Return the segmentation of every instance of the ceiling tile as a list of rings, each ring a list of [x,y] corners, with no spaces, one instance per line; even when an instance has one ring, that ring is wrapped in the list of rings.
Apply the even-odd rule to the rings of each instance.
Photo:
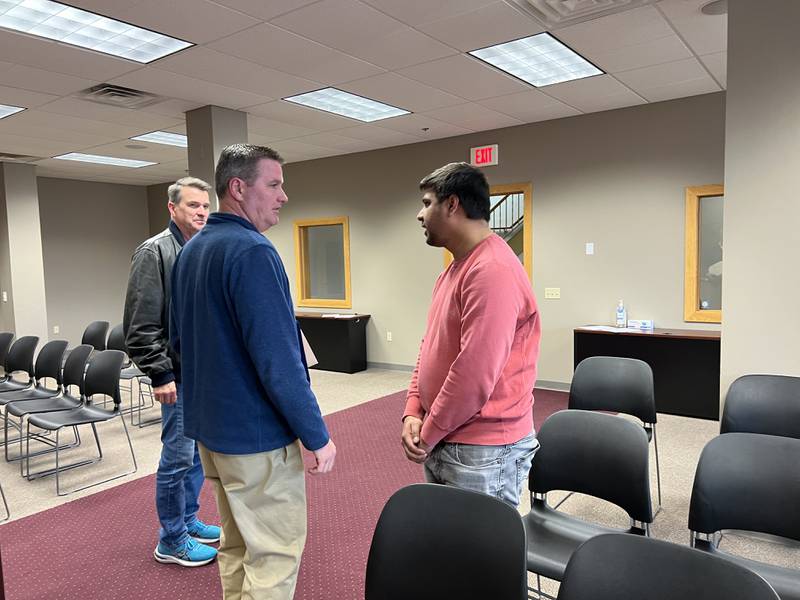
[[[204,47],[198,46],[159,61],[157,68],[233,88],[251,92],[270,99],[275,99],[319,88],[320,84],[310,80],[300,78]]]
[[[218,4],[231,8],[265,21],[269,20],[307,5],[319,1],[317,0],[213,0]]]
[[[158,103],[147,107],[142,111],[167,116],[181,118],[185,118],[185,113],[208,104],[205,102],[199,102],[180,99],[165,99]]]
[[[643,99],[609,75],[602,75],[553,85],[542,88],[543,92],[583,112],[590,112],[606,110],[645,103]]]
[[[359,123],[358,121],[306,107],[297,105],[283,100],[279,100],[259,105],[248,107],[247,112],[253,115],[289,124],[308,128],[318,131],[325,131],[344,128]]]
[[[579,111],[537,90],[529,91],[482,100],[478,103],[491,109],[508,115],[527,123],[581,114]]]
[[[462,55],[458,55],[403,69],[399,73],[413,79],[441,89],[469,100],[475,100],[527,90],[530,86],[510,76],[506,75],[475,59]]]
[[[116,15],[128,10],[134,5],[142,0],[70,0],[69,5],[85,10],[93,12],[102,15],[114,18],[118,18]]]
[[[273,24],[318,42],[385,68],[394,69],[455,54],[455,50],[417,31],[362,2],[355,0],[323,0],[323,1],[273,20]]]
[[[333,84],[363,78],[383,72],[381,68],[272,25],[264,24],[230,36],[208,45],[213,49],[297,76],[329,84]]]
[[[337,133],[319,133],[308,136],[301,137],[293,139],[292,141],[311,144],[317,146],[339,150],[355,151],[364,147],[364,140],[346,137]]]
[[[105,156],[111,156],[120,158],[149,161],[158,163],[179,161],[187,156],[187,149],[160,144],[156,144],[138,141],[125,140],[106,144],[100,145],[87,149],[87,153]],[[126,147],[130,145],[145,146],[145,148],[139,149],[133,149]]]
[[[395,73],[383,73],[372,77],[343,84],[339,87],[344,90],[375,100],[383,102],[413,112],[421,112],[463,103],[464,99]]]
[[[583,54],[590,60],[595,54],[650,42],[657,39],[674,35],[674,31],[660,13],[653,7],[645,6],[573,25],[554,31],[556,37],[576,51]]]
[[[12,87],[0,86],[0,104],[16,106],[26,108],[32,108],[40,106],[56,99],[57,96]],[[14,117],[14,116],[4,118],[1,122]]]
[[[373,125],[364,125],[340,130],[336,130],[336,133],[369,142],[377,143],[386,146],[390,146],[414,143],[421,141],[419,136],[404,133]]]
[[[44,70],[29,66],[13,65],[8,69],[2,71],[2,80],[4,85],[55,95],[67,95],[95,85],[97,81],[62,74]]]
[[[676,34],[647,42],[595,53],[592,54],[592,62],[607,73],[616,73],[692,57],[692,53]]]
[[[703,55],[715,53],[727,50],[727,14],[719,15],[704,15],[700,9],[710,0],[663,0],[657,4],[659,9],[697,55]]]
[[[170,0],[166,3],[162,0],[138,0],[134,6],[118,14],[117,18],[141,27],[197,44],[203,44],[226,36],[258,24],[260,20],[207,0]]]
[[[50,128],[60,130],[74,131],[83,134],[104,136],[108,142],[120,139],[124,139],[139,133],[139,127],[122,124],[52,113],[37,109],[20,113],[10,118],[16,118],[23,123],[29,123],[35,127]]]
[[[506,127],[522,124],[521,121],[505,114],[499,113],[477,103],[468,103],[457,106],[445,108],[427,112],[426,116],[448,123],[475,131],[481,131]]]
[[[496,0],[404,0],[400,2],[396,0],[365,0],[366,2],[397,19],[413,26],[450,17],[465,12],[471,11],[491,3]]]
[[[54,101],[39,109],[47,112],[112,123],[128,125],[144,130],[143,133],[171,126],[177,122],[175,117],[164,116],[153,113],[104,105],[73,97],[65,97]]]
[[[0,29],[0,55],[4,61],[35,67],[49,71],[80,77],[90,74],[93,80],[104,81],[142,67],[139,63],[35,37]]]
[[[533,35],[544,31],[543,27],[527,15],[520,12],[505,2],[497,1],[482,7],[453,16],[419,25],[419,29],[464,52]]]
[[[111,83],[141,90],[171,98],[179,98],[196,101],[204,105],[211,104],[227,108],[237,109],[246,106],[262,103],[270,99],[253,93],[209,82],[148,66],[132,73],[113,79]]]
[[[275,120],[256,116],[252,114],[248,114],[248,131],[250,135],[257,135],[262,139],[273,141],[298,137],[315,133],[316,129],[295,125]]]
[[[718,83],[725,89],[727,86],[727,51],[703,56],[699,58],[709,70]]]
[[[33,138],[26,135],[9,134],[3,133],[0,129],[0,152],[42,157],[46,157],[74,151],[75,148],[74,143],[52,139]]]
[[[471,133],[472,130],[435,119],[427,115],[417,114],[410,114],[388,119],[382,122],[381,127],[421,137],[421,141],[428,139],[433,139],[461,135]]]
[[[108,135],[89,133],[38,124],[39,116],[20,113],[18,117],[25,115],[25,118],[8,118],[0,120],[0,134],[12,134],[45,140],[49,140],[72,143],[76,148],[92,146],[109,142],[113,138]]]
[[[696,58],[687,59],[620,73],[615,75],[620,81],[649,101],[658,101],[677,97],[682,89],[688,90],[686,96],[715,91],[720,89],[702,66]]]

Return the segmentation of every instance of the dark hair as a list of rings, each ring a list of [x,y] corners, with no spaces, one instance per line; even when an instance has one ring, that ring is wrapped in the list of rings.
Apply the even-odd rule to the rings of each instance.
[[[268,147],[249,144],[233,144],[224,148],[221,153],[215,170],[215,190],[218,198],[222,199],[227,191],[229,181],[233,178],[239,178],[250,184],[255,178],[259,161],[263,159],[271,159],[283,165],[284,159],[273,149]]]
[[[419,186],[421,191],[434,191],[438,202],[452,195],[457,195],[468,219],[480,219],[488,221],[490,212],[490,193],[489,186],[484,174],[478,169],[464,162],[446,164],[434,171],[421,180]]]

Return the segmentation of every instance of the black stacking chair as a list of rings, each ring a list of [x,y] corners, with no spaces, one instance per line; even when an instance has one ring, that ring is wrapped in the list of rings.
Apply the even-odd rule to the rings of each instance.
[[[567,567],[558,595],[558,600],[614,600],[625,599],[648,600],[779,600],[778,595],[762,577],[736,564],[687,547],[659,540],[619,534],[595,536],[583,544],[573,555]]]
[[[119,374],[125,357],[123,353],[115,350],[106,350],[95,353],[90,360],[84,378],[81,397],[82,402],[80,407],[63,411],[34,414],[29,416],[27,430],[26,466],[29,479],[55,474],[57,495],[62,496],[108,482],[136,472],[137,464],[133,448],[120,407]],[[127,439],[133,463],[133,469],[111,477],[64,492],[61,491],[60,476],[62,471],[98,462],[104,458],[96,427],[98,423],[109,421],[119,416]],[[90,424],[94,435],[98,451],[98,458],[82,460],[66,465],[60,465],[59,436],[62,428]],[[30,472],[30,453],[31,427],[55,432],[55,468],[35,473]],[[114,403],[114,408],[110,411],[93,405],[92,398],[99,394],[110,396]]]
[[[0,393],[21,390],[34,386],[34,376],[33,359],[39,340],[38,336],[24,336],[14,341],[8,351],[4,365],[5,373],[7,377],[5,381],[0,381]],[[12,379],[12,375],[18,372],[25,372],[28,376],[28,381],[20,381]]]
[[[161,417],[146,421],[142,420],[142,409],[151,408],[155,405],[151,387],[150,379],[145,377],[144,373],[131,361],[127,354],[123,324],[119,324],[113,328],[109,334],[107,342],[107,349],[122,351],[126,356],[120,375],[120,380],[126,383],[125,390],[129,393],[130,401],[130,408],[124,410],[130,412],[131,424],[143,427],[161,422]],[[134,406],[133,395],[133,379],[137,379],[138,397],[138,404]],[[145,397],[150,399],[149,405],[145,401]],[[134,418],[134,414],[138,414],[138,422]],[[145,387],[149,389],[148,393],[143,392]]]
[[[800,570],[773,565],[727,553],[717,547],[714,536],[722,530],[732,529],[776,536],[789,543],[800,542],[800,497],[800,440],[784,437],[747,433],[728,433],[710,440],[701,454],[696,471],[689,509],[689,524],[692,545],[698,549],[724,558],[758,573],[771,584],[782,600],[800,600]]]
[[[34,371],[34,385],[25,389],[0,393],[0,406],[7,407],[8,403],[20,399],[48,398],[59,394],[62,390],[62,361],[68,342],[64,340],[53,340],[44,345],[37,356]],[[7,462],[9,460],[8,451],[8,417],[7,410],[3,412],[5,456]],[[47,388],[46,383],[47,378],[55,381],[55,388]]]
[[[57,380],[59,386],[57,390],[39,390],[35,388],[18,392],[6,394],[7,399],[4,429],[5,439],[8,439],[9,424],[19,432],[19,456],[9,458],[8,445],[6,447],[6,460],[16,460],[24,456],[23,442],[26,438],[22,433],[24,429],[23,422],[25,416],[38,413],[73,409],[81,405],[80,393],[76,396],[71,394],[71,390],[79,390],[82,385],[87,361],[93,349],[90,345],[81,345],[72,350]],[[80,444],[80,438],[77,428],[73,428],[75,436],[75,441],[68,445],[62,446],[62,449],[76,446]],[[52,450],[52,449],[32,454],[35,456]],[[10,417],[16,417],[19,421],[15,424]],[[52,447],[52,442],[46,439],[45,443]],[[20,463],[20,475],[25,475]],[[56,361],[55,356],[51,360]]]
[[[570,389],[568,408],[573,409],[617,412],[634,416],[641,420],[649,441],[653,442],[655,457],[658,502],[656,514],[660,511],[662,502],[659,459],[656,429],[657,417],[654,395],[653,373],[651,368],[646,362],[636,359],[614,357],[596,356],[587,358],[580,362],[575,370]]]
[[[382,511],[373,536],[366,569],[365,600],[439,600],[443,598],[457,598],[461,600],[521,600],[526,597],[525,534],[518,513],[505,503],[486,495],[451,487],[431,484],[415,484],[403,488],[392,495]]]
[[[14,334],[10,332],[0,332],[0,368],[4,368],[6,357],[9,349],[14,338]],[[9,375],[4,372],[1,378],[0,376],[0,383],[8,379]]]
[[[570,556],[587,539],[603,533],[625,533],[648,536],[653,517],[650,492],[648,439],[643,429],[635,423],[612,415],[582,410],[565,410],[553,414],[543,423],[537,436],[541,446],[534,457],[529,476],[529,488],[531,495],[531,510],[523,519],[527,535],[527,570],[537,574],[537,589],[528,588],[542,597],[551,597],[541,591],[540,575],[561,582]],[[547,503],[547,492],[561,490],[585,494],[612,503],[625,511],[631,520],[630,528],[626,530],[603,526],[583,520],[552,508]]]
[[[10,519],[10,511],[3,489],[0,483],[0,497],[2,500],[5,510],[5,515],[0,521],[0,522],[4,522]],[[1,571],[0,567],[0,586],[2,586]],[[0,593],[0,599],[5,597]],[[2,592],[2,587],[0,587],[0,592]]]
[[[82,336],[81,344],[88,344],[98,351],[106,350],[106,339],[109,327],[109,322],[105,321],[94,321],[87,326]]]
[[[773,435],[800,439],[800,377],[778,375],[752,374],[740,377],[732,383],[727,393],[722,416],[720,432],[724,434],[734,432]]]

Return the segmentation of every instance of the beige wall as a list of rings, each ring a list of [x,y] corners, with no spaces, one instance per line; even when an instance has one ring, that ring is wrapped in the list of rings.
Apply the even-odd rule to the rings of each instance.
[[[14,331],[13,291],[11,269],[11,261],[8,230],[8,219],[6,207],[6,203],[4,200],[0,202],[0,293],[5,292],[8,300],[4,303],[0,297],[0,331]],[[4,173],[2,168],[0,168],[0,188],[4,188]]]
[[[415,217],[420,205],[417,184],[423,175],[449,161],[467,160],[470,146],[499,143],[501,165],[485,169],[491,184],[533,182],[534,284],[544,325],[539,379],[567,383],[572,373],[572,328],[589,323],[610,323],[619,297],[625,300],[631,318],[653,318],[659,327],[713,328],[683,323],[684,186],[723,182],[724,94],[720,93],[570,118],[365,153],[286,165],[285,174],[289,203],[282,211],[282,222],[268,233],[284,258],[291,281],[295,287],[293,219],[347,215],[350,219],[353,310],[373,315],[368,330],[368,361],[412,366],[420,342],[433,283],[442,268],[442,251],[427,247]],[[561,287],[561,300],[544,300],[544,287]],[[584,255],[584,243],[595,242],[595,256]],[[386,331],[393,331],[393,342],[386,342]]]
[[[131,255],[136,246],[148,237],[147,193],[144,187],[48,178],[38,178],[41,226],[50,338],[68,339],[72,344],[78,343],[86,325],[93,320],[108,320],[112,326],[121,322]],[[53,334],[53,325],[60,326],[60,334]]]
[[[729,2],[728,67],[728,93],[726,127],[726,190],[724,224],[724,266],[723,292],[724,314],[721,379],[723,393],[736,377],[746,373],[759,372],[800,375],[800,312],[797,307],[800,290],[797,261],[800,251],[798,184],[800,107],[800,67],[796,59],[800,46],[796,25],[800,19],[800,4],[792,0],[771,0],[755,3],[735,0]]]
[[[169,215],[167,207],[167,191],[172,182],[147,186],[146,191],[147,196],[148,226],[149,236],[153,236],[162,231],[167,227],[169,220]]]

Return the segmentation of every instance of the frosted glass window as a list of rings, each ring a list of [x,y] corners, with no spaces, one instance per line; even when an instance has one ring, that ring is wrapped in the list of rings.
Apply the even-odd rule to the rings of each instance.
[[[316,307],[348,308],[352,306],[350,297],[349,228],[347,217],[299,221],[295,222],[295,234],[297,261],[298,293],[297,306]]]
[[[699,284],[700,289],[699,308],[705,310],[722,310],[722,298],[723,232],[722,226],[723,212],[723,196],[705,196],[700,199],[699,208]]]

